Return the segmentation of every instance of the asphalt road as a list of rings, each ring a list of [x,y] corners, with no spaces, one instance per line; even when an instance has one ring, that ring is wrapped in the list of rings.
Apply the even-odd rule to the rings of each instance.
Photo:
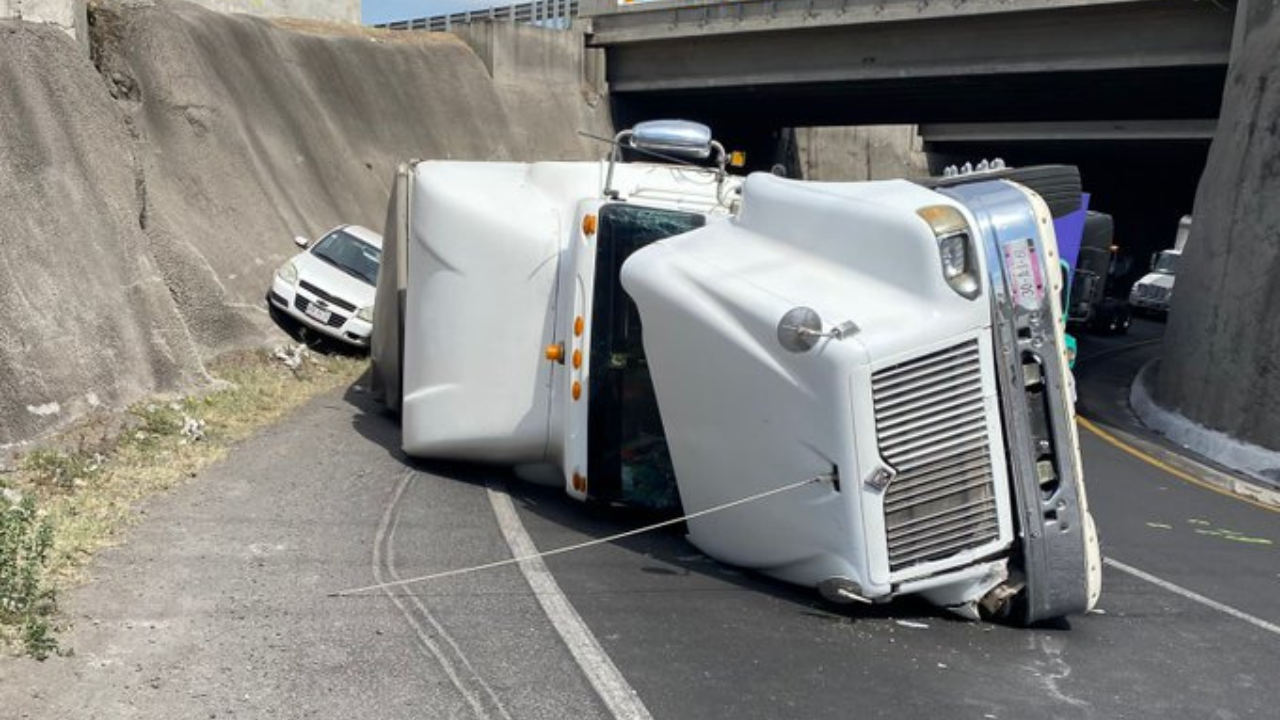
[[[314,402],[293,418],[246,443],[201,477],[151,504],[127,543],[102,554],[92,566],[93,581],[69,596],[71,657],[0,662],[0,716],[44,718],[306,717],[327,718],[936,718],[1276,718],[1280,708],[1280,515],[1183,482],[1083,431],[1090,498],[1108,558],[1099,612],[1050,628],[1028,630],[961,621],[911,601],[873,608],[830,606],[809,593],[704,558],[673,528],[548,558],[544,569],[511,567],[338,598],[329,593],[511,557],[513,519],[500,520],[509,487],[516,508],[514,526],[545,550],[637,528],[646,518],[578,506],[558,492],[521,484],[490,468],[409,464],[396,452],[397,428],[358,391]],[[1103,422],[1124,420],[1118,390],[1144,353],[1158,352],[1158,326],[1139,325],[1127,339],[1083,339],[1080,372],[1081,407]]]

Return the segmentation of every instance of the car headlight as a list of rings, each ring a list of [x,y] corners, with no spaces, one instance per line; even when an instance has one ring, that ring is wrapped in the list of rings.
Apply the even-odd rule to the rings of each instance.
[[[372,323],[373,319],[373,306],[371,305],[359,309],[356,315],[357,318],[366,322]]]
[[[282,280],[288,284],[292,285],[297,283],[298,277],[298,269],[294,262],[292,260],[288,261],[277,270],[276,275]]]
[[[965,218],[956,208],[946,205],[921,207],[916,213],[931,227],[937,241],[943,277],[951,288],[961,296],[971,300],[976,299],[981,291],[972,233]]]

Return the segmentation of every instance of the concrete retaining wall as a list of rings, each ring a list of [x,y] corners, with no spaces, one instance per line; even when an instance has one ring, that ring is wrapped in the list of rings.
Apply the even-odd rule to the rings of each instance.
[[[121,405],[152,391],[189,389],[203,378],[202,359],[226,349],[260,343],[273,331],[262,299],[273,270],[294,252],[293,235],[315,236],[338,223],[355,222],[380,230],[396,163],[407,158],[582,159],[599,156],[598,146],[577,136],[577,129],[610,134],[606,106],[582,87],[582,71],[563,50],[567,35],[529,28],[508,28],[521,53],[552,57],[535,72],[549,74],[536,92],[493,79],[484,63],[466,44],[448,35],[380,33],[346,26],[292,24],[290,31],[261,18],[214,13],[191,4],[167,3],[138,7],[105,5],[93,15],[94,68],[65,35],[43,26],[5,21],[0,32],[0,188],[0,333],[0,446],[56,427],[95,403]]]
[[[858,181],[893,178],[927,176],[929,172],[927,157],[915,126],[858,126],[854,127],[826,127],[797,129],[798,157],[801,171],[805,179],[825,181]]]
[[[87,57],[64,32],[47,25],[0,20],[0,219],[0,360],[0,444],[24,438],[97,406],[123,404],[152,389],[188,387],[204,378],[199,356],[151,251],[151,242],[139,225],[138,158],[120,112]]]
[[[210,9],[226,13],[244,13],[268,17],[287,17],[326,20],[359,24],[361,20],[361,0],[191,0]]]
[[[1193,229],[1181,263],[1155,392],[1157,402],[1207,427],[1276,451],[1280,446],[1280,281],[1280,132],[1280,10],[1271,0],[1241,3],[1242,13],[1216,137],[1196,197]]]
[[[85,0],[0,0],[0,19],[15,19],[55,26],[79,41],[82,47],[87,47],[88,42],[87,35],[86,6]]]

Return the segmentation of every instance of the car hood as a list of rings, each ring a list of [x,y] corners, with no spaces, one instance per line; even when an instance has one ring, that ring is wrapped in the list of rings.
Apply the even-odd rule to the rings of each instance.
[[[370,306],[374,303],[375,287],[352,276],[308,252],[302,252],[292,260],[298,269],[300,281],[305,281],[332,295],[352,303],[358,308]]]
[[[1175,280],[1175,275],[1156,273],[1149,273],[1141,278],[1136,285],[1148,285],[1165,288],[1172,288]]]

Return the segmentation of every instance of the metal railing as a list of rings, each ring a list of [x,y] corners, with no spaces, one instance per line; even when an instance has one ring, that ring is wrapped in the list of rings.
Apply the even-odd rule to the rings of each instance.
[[[499,6],[444,15],[432,16],[380,24],[375,27],[394,30],[419,30],[433,32],[448,32],[455,26],[481,22],[507,22],[513,24],[524,24],[553,29],[569,29],[578,15],[579,0],[532,0],[524,3]]]

